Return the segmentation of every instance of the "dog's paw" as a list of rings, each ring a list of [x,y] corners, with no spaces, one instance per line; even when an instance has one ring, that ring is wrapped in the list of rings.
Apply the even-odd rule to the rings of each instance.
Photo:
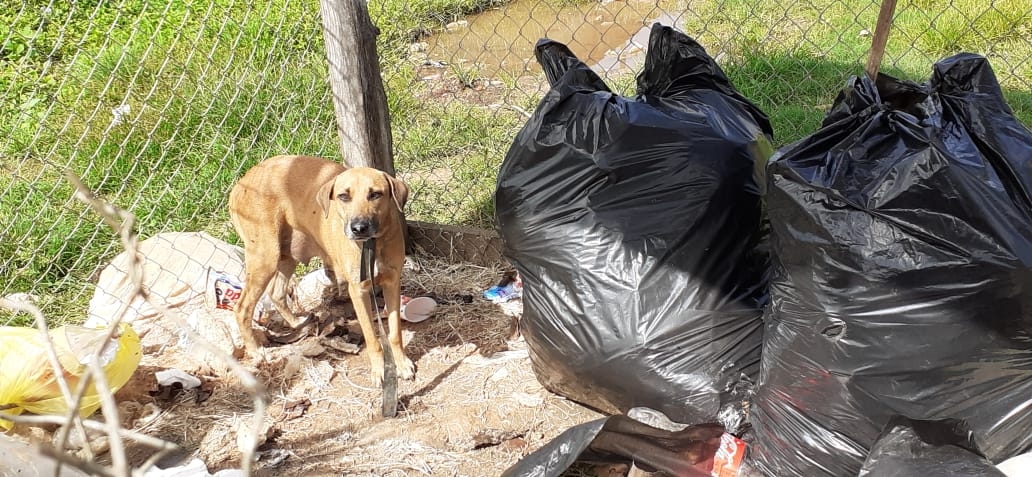
[[[415,368],[414,363],[405,355],[400,353],[395,356],[400,356],[395,360],[397,372],[397,376],[401,379],[406,380],[411,380],[414,378]]]
[[[384,374],[384,363],[382,355],[375,356],[371,354],[370,359],[370,378],[374,387],[379,387],[382,385]]]

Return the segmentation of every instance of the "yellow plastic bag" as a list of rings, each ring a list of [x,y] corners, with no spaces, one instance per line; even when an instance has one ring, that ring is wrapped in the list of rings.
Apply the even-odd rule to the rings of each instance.
[[[59,389],[56,378],[47,356],[41,334],[36,328],[14,327],[0,327],[0,413],[16,415],[26,412],[41,414],[64,415],[67,411],[67,404]],[[66,325],[50,331],[50,336],[66,379],[72,392],[77,388],[80,378],[86,373],[88,360],[97,350],[106,336],[108,330]],[[126,324],[121,324],[118,335],[101,358],[101,364],[112,392],[116,391],[128,381],[138,366],[141,358],[141,348],[139,336]],[[89,416],[100,407],[100,399],[92,381],[79,405],[80,416]],[[0,418],[0,429],[9,429],[13,423]]]

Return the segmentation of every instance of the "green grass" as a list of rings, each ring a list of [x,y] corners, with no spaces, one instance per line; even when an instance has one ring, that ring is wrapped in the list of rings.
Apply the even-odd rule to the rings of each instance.
[[[119,251],[113,233],[80,203],[72,201],[64,170],[75,171],[102,196],[137,214],[142,238],[164,231],[203,230],[230,241],[236,240],[224,212],[227,191],[244,170],[268,155],[295,152],[340,158],[318,19],[318,2],[210,0],[95,0],[59,3],[31,0],[0,12],[0,23],[11,28],[0,36],[0,262],[0,295],[27,290],[43,297],[45,311],[59,321],[82,319],[97,269]],[[461,93],[442,93],[419,78],[409,44],[465,15],[500,5],[504,0],[374,0],[369,11],[381,32],[378,45],[391,115],[397,167],[413,188],[410,219],[490,227],[495,171],[525,118],[516,111],[533,111],[538,97],[514,74],[485,79],[479,65],[455,63],[442,69],[447,78],[468,87],[489,79],[502,82],[505,93],[488,101],[467,101]],[[871,38],[860,31],[873,28],[878,4],[869,0],[809,0],[805,2],[718,0],[691,3],[684,28],[714,55],[723,54],[725,69],[737,87],[770,115],[778,144],[789,143],[814,131],[847,77],[861,73]],[[954,0],[948,10],[931,0],[900,3],[883,69],[892,74],[923,82],[936,60],[964,49],[990,56],[1010,103],[1024,124],[1032,124],[1032,45],[1032,16],[1026,0],[994,0],[991,10],[980,0]],[[606,78],[613,90],[633,94],[633,75]],[[132,108],[122,124],[114,124],[112,108],[124,103]],[[558,5],[574,5],[578,0],[559,0]]]
[[[685,30],[696,37],[712,55],[724,50],[731,58],[725,70],[743,94],[753,100],[771,116],[778,145],[792,142],[812,132],[849,76],[862,74],[871,40],[870,34],[874,30],[880,2],[853,0],[809,0],[802,2],[774,2],[767,0],[725,0],[694,5]],[[1032,66],[1032,42],[1032,9],[1025,0],[994,0],[991,7],[981,0],[952,0],[946,3],[929,0],[917,0],[898,4],[881,70],[895,76],[922,82],[927,80],[934,62],[963,50],[986,55],[996,70],[1010,105],[1025,124],[1032,124]]]

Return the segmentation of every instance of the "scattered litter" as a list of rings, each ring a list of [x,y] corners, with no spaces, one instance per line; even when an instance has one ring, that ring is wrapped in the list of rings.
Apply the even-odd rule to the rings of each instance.
[[[176,383],[179,383],[183,389],[190,389],[199,387],[201,384],[201,380],[180,369],[175,368],[171,368],[160,371],[154,373],[159,386],[172,386]]]
[[[326,293],[332,289],[333,283],[327,275],[325,268],[319,268],[304,275],[298,282],[294,290],[294,296],[299,307],[304,310],[310,310],[315,308],[323,302]]]
[[[111,126],[117,126],[125,123],[128,117],[131,113],[131,106],[128,104],[122,104],[118,106],[111,109],[112,115]]]
[[[321,344],[325,347],[349,354],[357,354],[361,351],[359,345],[349,342],[343,337],[336,336],[324,339]]]
[[[288,451],[283,449],[271,449],[267,450],[263,450],[256,452],[256,457],[259,462],[263,464],[265,468],[275,467],[282,463],[292,454]]]
[[[221,270],[225,275],[238,277],[243,275],[243,250],[202,232],[170,232],[155,235],[139,243],[138,256],[142,259],[144,286],[150,296],[170,308],[181,308],[187,315],[191,309],[200,308],[215,309],[214,288],[208,287],[210,270]],[[122,321],[135,324],[139,320],[160,318],[160,313],[143,297],[135,293],[135,286],[128,274],[131,260],[128,252],[121,252],[102,270],[88,308],[89,316],[86,327],[102,327],[115,317],[122,306],[128,303],[129,307]],[[142,336],[146,334],[144,330],[136,329]]]
[[[501,281],[496,285],[483,292],[483,297],[493,303],[504,303],[521,297],[523,288],[522,281],[518,273],[505,274]]]
[[[496,446],[518,438],[522,438],[526,432],[512,430],[506,431],[498,429],[486,429],[479,432],[473,437],[474,449],[479,449]]]
[[[209,268],[208,275],[208,282],[212,291],[214,299],[214,307],[218,309],[234,310],[243,288],[243,284],[234,276]]]
[[[405,320],[412,323],[416,323],[424,321],[430,317],[436,309],[437,305],[436,301],[432,298],[424,296],[412,298],[403,303],[401,309],[401,317]]]
[[[199,379],[179,369],[173,368],[156,372],[155,376],[158,385],[156,391],[152,391],[150,395],[159,401],[170,402],[174,400],[185,391],[190,391],[194,398],[194,403],[198,404],[207,400],[212,394],[211,386],[202,386],[203,382]]]

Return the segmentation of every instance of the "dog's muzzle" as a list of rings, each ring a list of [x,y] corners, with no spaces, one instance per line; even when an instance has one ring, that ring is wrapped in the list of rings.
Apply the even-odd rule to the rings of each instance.
[[[367,240],[376,236],[378,227],[377,221],[373,218],[354,218],[347,222],[345,232],[348,238],[354,241],[362,241]]]

